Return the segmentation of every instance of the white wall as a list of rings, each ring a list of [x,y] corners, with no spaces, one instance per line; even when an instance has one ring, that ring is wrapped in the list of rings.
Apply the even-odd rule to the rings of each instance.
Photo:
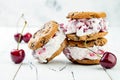
[[[0,26],[16,26],[16,24],[18,20],[22,13],[24,13],[25,17],[28,22],[30,26],[39,26],[40,24],[50,20],[55,20],[59,22],[63,22],[66,21],[66,18],[65,18],[68,12],[75,11],[104,11],[106,12],[108,16],[107,19],[109,20],[110,26],[120,26],[119,17],[120,19],[120,8],[119,10],[120,4],[120,0],[0,0]]]

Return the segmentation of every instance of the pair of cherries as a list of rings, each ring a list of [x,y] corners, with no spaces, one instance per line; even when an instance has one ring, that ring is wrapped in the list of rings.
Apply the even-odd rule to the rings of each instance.
[[[21,63],[24,59],[25,55],[25,51],[22,49],[20,49],[16,48],[18,49],[14,49],[11,51],[11,55],[12,61],[16,64],[17,64]],[[27,33],[23,35],[20,33],[16,33],[14,36],[14,37],[16,41],[17,43],[18,41],[18,45],[22,40],[26,43],[28,43],[30,39],[32,36],[32,34],[28,32]],[[19,45],[18,46],[19,48]]]
[[[21,42],[22,40],[26,43],[28,43],[28,42],[32,36],[32,34],[28,32],[27,33],[23,35],[20,33],[16,33],[14,36],[14,40],[15,38],[16,42]]]

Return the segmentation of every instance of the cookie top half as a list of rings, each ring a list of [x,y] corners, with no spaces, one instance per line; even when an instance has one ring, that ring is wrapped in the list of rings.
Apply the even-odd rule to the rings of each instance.
[[[33,50],[35,50],[41,47],[49,41],[49,39],[53,37],[58,30],[58,28],[59,24],[55,21],[50,21],[46,23],[43,25],[43,28],[35,32],[33,36],[28,43],[28,47]]]
[[[66,18],[72,19],[76,19],[89,18],[105,18],[106,17],[106,13],[104,12],[72,12],[68,13],[68,14]]]

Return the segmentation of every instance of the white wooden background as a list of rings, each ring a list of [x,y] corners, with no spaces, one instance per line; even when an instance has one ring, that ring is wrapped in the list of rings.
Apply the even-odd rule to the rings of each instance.
[[[24,42],[21,43],[20,48],[22,48],[25,50],[26,54],[25,61],[24,59],[23,64],[20,69],[15,79],[16,80],[119,80],[120,78],[120,35],[119,37],[120,31],[119,33],[120,27],[113,27],[115,26],[111,27],[110,26],[109,33],[106,37],[108,40],[108,51],[110,51],[114,53],[117,57],[118,61],[117,60],[117,64],[114,68],[105,70],[99,65],[79,65],[73,64],[69,61],[68,61],[66,57],[62,54],[61,55],[57,57],[49,63],[47,64],[40,64],[35,60],[33,58],[31,54],[31,51]],[[12,80],[15,73],[20,65],[21,64],[14,64],[11,60],[10,55],[10,51],[15,48],[16,48],[17,45],[15,41],[14,40],[13,36],[16,32],[16,28],[12,27],[0,27],[0,80]],[[32,33],[36,31],[37,29],[35,26],[34,28],[30,28],[24,31],[25,32],[29,31],[30,32]]]

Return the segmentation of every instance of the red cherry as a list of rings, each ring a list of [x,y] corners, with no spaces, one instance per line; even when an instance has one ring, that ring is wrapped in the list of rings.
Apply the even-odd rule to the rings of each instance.
[[[14,39],[18,42],[21,42],[23,38],[22,34],[21,33],[17,33],[14,35]]]
[[[17,50],[19,49],[13,49],[11,52],[11,58],[14,63],[17,64],[21,63],[24,59],[25,55],[25,53],[23,49]]]
[[[116,64],[117,60],[116,56],[110,52],[105,52],[101,58],[100,61],[101,66],[107,69],[113,68]]]
[[[24,42],[28,43],[28,42],[32,36],[32,34],[28,32],[28,34],[27,32],[24,36],[23,34],[23,38]]]

